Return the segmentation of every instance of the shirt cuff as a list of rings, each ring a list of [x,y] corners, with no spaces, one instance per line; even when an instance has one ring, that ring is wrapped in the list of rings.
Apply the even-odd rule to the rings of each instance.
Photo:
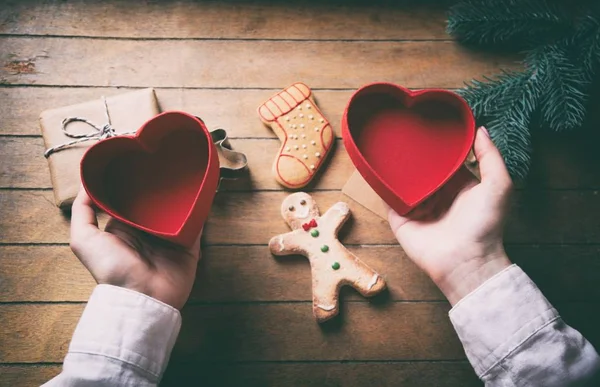
[[[131,290],[110,285],[98,285],[93,292],[74,333],[69,349],[69,354],[85,354],[102,356],[126,363],[142,370],[160,379],[166,367],[181,326],[181,317],[178,310],[151,297]]]
[[[495,275],[471,293],[458,302],[449,313],[451,321],[464,347],[466,355],[480,378],[532,336],[541,329],[559,317],[557,312],[543,295],[534,283],[518,266],[513,264]]]

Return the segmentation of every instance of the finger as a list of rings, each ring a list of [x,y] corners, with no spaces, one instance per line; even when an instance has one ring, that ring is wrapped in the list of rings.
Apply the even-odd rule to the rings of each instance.
[[[200,259],[201,255],[201,244],[202,230],[195,241],[190,251],[195,260],[197,261]]]
[[[98,228],[98,221],[96,215],[96,213],[91,200],[84,189],[81,188],[72,206],[71,221],[71,241],[81,241],[99,231]]]
[[[395,233],[402,227],[408,227],[408,223],[416,221],[421,221],[431,216],[432,211],[435,206],[436,201],[435,197],[431,197],[411,210],[405,215],[399,215],[396,211],[389,207],[388,212],[388,222],[393,232]]]
[[[406,224],[406,223],[410,221],[407,217],[399,215],[399,214],[390,207],[388,211],[388,222],[393,233],[395,234],[399,228]]]
[[[498,186],[507,188],[511,186],[512,182],[501,154],[489,137],[489,134],[485,128],[482,127],[478,129],[475,140],[474,151],[479,164],[480,173],[482,182],[487,183],[493,183],[498,185]]]
[[[390,208],[388,214],[388,220],[391,229],[394,235],[400,244],[404,243],[405,239],[406,238],[414,235],[415,229],[422,220],[413,218],[408,215],[403,216],[398,214],[397,212]],[[415,211],[413,210],[410,214],[411,214]]]

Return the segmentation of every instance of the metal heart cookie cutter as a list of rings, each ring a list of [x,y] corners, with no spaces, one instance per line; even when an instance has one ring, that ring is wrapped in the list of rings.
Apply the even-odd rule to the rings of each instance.
[[[224,179],[231,180],[238,179],[244,175],[247,169],[248,164],[246,154],[232,150],[227,134],[226,130],[219,128],[210,132],[212,140],[217,150],[220,166],[220,179],[219,186]]]

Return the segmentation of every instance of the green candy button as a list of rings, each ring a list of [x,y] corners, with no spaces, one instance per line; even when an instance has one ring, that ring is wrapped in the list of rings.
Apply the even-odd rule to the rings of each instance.
[[[340,264],[338,262],[334,262],[332,265],[332,267],[334,270],[338,270],[340,268]]]
[[[329,249],[330,248],[326,245],[324,245],[321,247],[321,251],[323,252],[327,252]]]
[[[318,237],[319,235],[319,231],[317,229],[313,229],[311,232],[311,236],[314,237]]]

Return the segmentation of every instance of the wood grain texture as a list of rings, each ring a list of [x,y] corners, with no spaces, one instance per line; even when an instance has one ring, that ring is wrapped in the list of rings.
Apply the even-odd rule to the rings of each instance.
[[[555,189],[600,189],[600,175],[596,171],[596,167],[600,161],[600,155],[595,148],[595,137],[581,132],[579,135],[563,136],[550,136],[542,138],[537,142],[533,165],[528,181],[517,186],[521,188],[538,189],[544,188]],[[43,155],[44,148],[42,139],[33,137],[0,136],[0,188],[51,188],[47,162]],[[249,161],[249,170],[247,175],[237,181],[225,181],[220,188],[226,191],[277,190],[284,189],[275,180],[271,172],[271,166],[281,144],[277,139],[265,138],[231,139],[232,146],[237,150],[246,154]],[[352,173],[354,168],[346,152],[342,141],[338,140],[334,149],[327,162],[326,166],[305,190],[340,190]]]
[[[262,124],[257,114],[257,108],[280,89],[256,90],[185,89],[173,89],[155,88],[157,99],[162,110],[182,110],[200,116],[206,123],[209,129],[222,128],[226,129],[230,137],[275,138],[273,132]],[[0,98],[3,102],[0,106],[0,134],[40,135],[38,117],[43,110],[83,102],[133,90],[129,88],[120,88],[100,87],[96,88],[58,87],[37,88],[27,87],[0,87]],[[320,108],[338,133],[343,111],[353,91],[318,90],[314,92]]]
[[[514,204],[510,210],[505,239],[506,243],[533,244],[600,243],[600,226],[596,214],[600,212],[600,203],[598,191],[570,191],[525,190],[514,193]],[[227,244],[267,244],[270,237],[289,231],[279,213],[279,204],[290,193],[282,191],[262,192],[221,192],[217,194],[203,236],[203,241],[206,245]],[[0,190],[0,206],[3,210],[3,215],[0,219],[0,243],[68,243],[68,218],[54,206],[51,191],[22,191]],[[349,203],[353,216],[340,232],[340,238],[344,243],[365,245],[380,244],[396,244],[397,242],[385,221],[337,191],[323,191],[312,194],[322,211],[341,200]],[[103,215],[99,217],[102,227],[107,218]],[[577,219],[577,222],[565,222],[565,219]]]
[[[40,386],[59,373],[60,373],[62,367],[59,365],[0,365],[0,387]]]
[[[303,256],[276,258],[270,255],[267,246],[205,246],[203,250],[203,258],[200,263],[194,287],[190,296],[190,303],[223,302],[311,301],[311,280],[309,264]],[[86,302],[96,282],[73,255],[67,246],[0,246],[0,302],[28,302],[51,301]],[[600,290],[596,285],[600,280],[600,246],[518,246],[510,245],[507,249],[510,258],[524,269],[551,302],[579,301],[600,302]],[[389,291],[378,299],[400,301],[441,301],[446,300],[434,284],[405,255],[400,246],[353,246],[349,249],[385,277]],[[345,287],[342,291],[342,300],[365,300],[352,289]]]
[[[29,137],[0,137],[0,187],[7,188],[52,188],[47,162],[43,155],[45,149],[42,137],[33,138]]]
[[[393,302],[378,303],[344,302],[340,317],[321,327],[313,320],[310,302],[297,303],[193,305],[184,308],[182,329],[173,353],[173,360],[242,362],[247,361],[307,361],[378,360],[463,360],[465,355],[447,316],[449,305],[445,303],[415,303]],[[0,362],[61,362],[66,352],[71,335],[84,308],[84,304],[5,304],[0,307]],[[596,347],[600,343],[600,333],[597,329],[600,319],[596,303],[569,303],[555,305],[567,323],[577,329]]]
[[[423,1],[417,4],[399,1],[318,1],[304,0],[287,3],[272,1],[207,1],[199,2],[187,0],[174,2],[124,2],[115,0],[98,2],[91,0],[65,2],[52,0],[36,1],[13,0],[4,2],[0,12],[0,34],[87,36],[129,38],[224,39],[314,39],[318,40],[337,39],[383,40],[402,39],[449,39],[445,32],[446,17],[445,13],[447,1]],[[98,22],[110,18],[110,23]]]
[[[200,263],[195,286],[190,297],[190,302],[287,301],[308,301],[312,300],[310,268],[307,260],[302,257],[287,257],[278,259],[272,256],[266,246],[208,246],[203,249],[203,257]],[[0,302],[31,301],[87,301],[95,283],[88,272],[77,260],[67,246],[0,246]],[[399,246],[379,247],[355,247],[349,249],[383,275],[388,283],[389,293],[381,298],[399,300],[444,300],[437,289],[417,267],[409,261]],[[350,288],[343,290],[343,299],[365,300]]]
[[[75,257],[68,246],[0,246],[0,302],[39,301],[87,301],[96,283],[85,267]]]
[[[468,364],[463,362],[389,363],[297,363],[226,365],[191,362],[193,363],[171,363],[160,386],[195,386],[199,385],[219,387],[224,386],[345,386],[368,387],[393,386],[412,387],[471,387],[482,385]]]
[[[354,302],[344,303],[342,317],[321,328],[313,319],[311,302],[302,303],[197,305],[184,308],[182,329],[174,350],[174,359],[223,361],[293,361],[316,360],[451,360],[464,359],[464,354],[447,316],[449,306],[445,303],[374,303]],[[84,304],[27,304],[23,305],[5,304],[0,307],[0,362],[61,362],[66,352],[71,335],[84,308]]]
[[[155,86],[162,110],[183,110],[201,116],[210,128],[227,128],[235,148],[248,154],[251,169],[249,179],[223,185],[204,233],[202,259],[190,302],[183,312],[184,325],[163,385],[212,385],[479,386],[446,315],[449,307],[433,283],[403,254],[385,222],[350,200],[354,218],[340,234],[344,243],[387,278],[390,292],[367,301],[351,290],[344,290],[341,316],[320,328],[312,319],[309,266],[303,257],[272,258],[265,245],[271,236],[288,230],[279,214],[279,204],[287,194],[270,177],[270,164],[280,144],[256,116],[256,107],[280,89],[300,80],[314,88],[318,103],[338,134],[342,112],[353,90],[370,81],[389,81],[413,88],[459,88],[467,80],[515,66],[513,57],[470,51],[450,42],[444,32],[446,1],[407,2],[387,0],[302,0],[291,2],[240,0],[159,2],[23,0],[5,0],[0,10],[0,247],[0,386],[37,386],[58,373],[73,330],[95,282],[67,247],[69,221],[54,205],[37,119],[42,110],[124,92],[138,87]],[[584,334],[597,348],[600,344],[599,281],[600,226],[596,215],[600,209],[597,140],[600,134],[592,125],[589,132],[536,136],[531,179],[516,195],[506,235],[508,255],[532,277],[567,322]],[[310,187],[323,210],[344,197],[338,191],[353,169],[342,146],[338,146],[324,174]]]
[[[391,363],[276,363],[228,364],[209,362],[173,362],[169,366],[160,386],[175,386],[179,387],[200,385],[210,387],[233,386],[260,386],[264,387],[275,386],[337,386],[376,387],[390,385],[406,387],[422,387],[424,382],[429,387],[470,387],[481,386],[470,366],[466,361],[452,362],[435,362],[417,363],[413,362]],[[10,365],[0,367],[0,387],[39,386],[62,371],[60,365]]]
[[[514,67],[514,58],[467,50],[452,42],[426,42],[266,41],[180,41],[145,41],[85,39],[9,37],[0,37],[0,83],[24,85],[103,86],[235,88],[283,88],[297,81],[302,81],[314,88],[346,88],[353,89],[370,82],[395,82],[411,88],[439,87],[444,88],[461,87],[469,78],[497,72],[504,67]],[[25,63],[15,70],[13,63]]]
[[[20,137],[0,137],[0,188],[52,188],[49,174],[47,160],[43,157],[44,147],[42,138]],[[249,191],[254,190],[280,190],[284,188],[277,183],[272,174],[271,168],[277,153],[281,145],[280,141],[275,139],[234,139],[230,141],[234,149],[247,155],[250,165],[248,172],[241,179],[234,181],[224,181],[220,187],[221,190]],[[326,162],[326,166],[317,176],[306,189],[341,189],[353,172],[354,168],[343,145],[342,141],[338,140],[332,153]]]
[[[528,186],[564,189],[596,189],[600,187],[600,176],[596,170],[600,157],[594,145],[600,140],[600,133],[591,125],[584,130],[567,134],[546,133],[534,139],[535,150]],[[162,110],[184,110],[202,117],[210,128],[225,128],[231,138],[274,138],[274,134],[261,124],[256,114],[256,108],[277,90],[210,90],[188,89],[157,89],[156,93]],[[52,101],[61,101],[53,105],[67,105],[127,91],[115,88],[58,88],[0,87],[0,134],[21,135],[40,135],[38,117],[41,111],[53,106]],[[0,187],[33,188],[50,187],[45,161],[40,155],[43,150],[41,140],[0,138]],[[257,149],[244,148],[249,154],[251,173],[258,189],[270,189],[279,187],[262,167],[270,165],[278,143],[265,143]],[[334,130],[339,130],[343,109],[352,91],[319,90],[315,92],[319,105],[333,124]],[[334,151],[332,162],[313,188],[340,189],[348,167],[345,163],[347,156],[341,146]],[[243,182],[230,188],[243,190],[249,182]]]

